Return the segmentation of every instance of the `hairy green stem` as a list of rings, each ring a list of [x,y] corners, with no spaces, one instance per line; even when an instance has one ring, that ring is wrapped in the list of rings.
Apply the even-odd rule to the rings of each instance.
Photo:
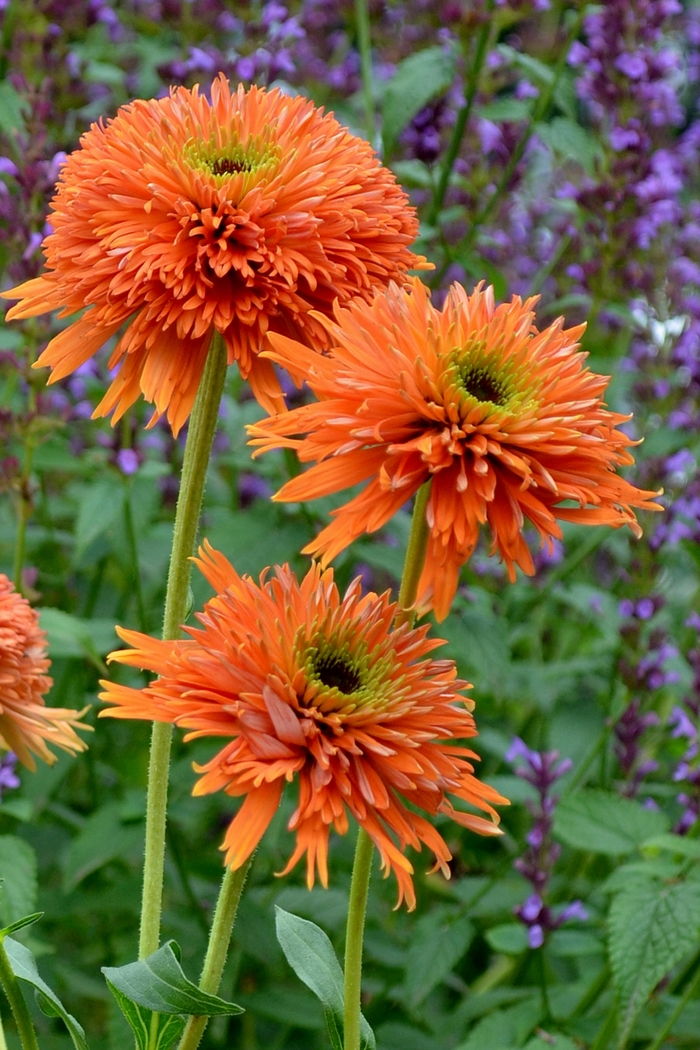
[[[223,339],[219,333],[215,333],[189,423],[174,530],[165,604],[163,638],[167,640],[179,638],[181,624],[186,620],[191,569],[190,557],[193,553],[203,496],[207,466],[209,461],[227,369],[227,354]],[[171,724],[155,722],[153,726],[149,767],[146,821],[146,835],[139,958],[144,958],[159,948],[164,863],[166,814],[172,728]]]
[[[252,863],[252,856],[243,866],[234,871],[227,867],[222,882],[219,896],[212,923],[208,947],[199,985],[201,990],[213,995],[218,993],[222,975],[228,952],[232,932],[240,899],[247,875]],[[191,1016],[187,1023],[178,1050],[196,1050],[208,1022],[208,1016]]]
[[[355,0],[355,7],[356,27],[361,64],[361,74],[365,124],[365,132],[370,145],[374,145],[375,130],[371,51],[370,20],[367,0]]]
[[[7,1045],[5,1037],[3,1025],[2,1021],[2,1017],[0,1015],[0,1050],[7,1050]]]
[[[364,927],[374,845],[367,832],[360,826],[358,833],[352,877],[347,921],[344,966],[344,1050],[360,1050],[361,984]]]
[[[39,1050],[38,1044],[28,1007],[20,988],[19,983],[13,971],[5,949],[3,935],[0,939],[0,981],[11,1008],[17,1027],[21,1042],[22,1050]]]

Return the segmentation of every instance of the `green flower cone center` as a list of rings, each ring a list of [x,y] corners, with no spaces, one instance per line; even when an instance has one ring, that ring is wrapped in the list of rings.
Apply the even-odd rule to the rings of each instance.
[[[503,408],[508,402],[508,395],[506,384],[501,377],[496,376],[486,366],[467,363],[460,368],[461,383],[465,392],[480,402],[488,402]]]

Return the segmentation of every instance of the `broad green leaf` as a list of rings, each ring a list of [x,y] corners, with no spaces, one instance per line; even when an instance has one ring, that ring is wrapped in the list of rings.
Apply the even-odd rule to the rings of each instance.
[[[32,952],[19,942],[8,936],[4,940],[4,946],[13,972],[17,978],[26,982],[34,988],[38,1007],[47,1015],[61,1018],[66,1025],[76,1050],[88,1050],[84,1030],[74,1017],[66,1011],[61,1002],[52,990],[40,977]]]
[[[456,1050],[505,1050],[510,1047],[521,1045],[541,1018],[542,1008],[541,999],[539,997],[530,999],[511,1007],[495,1011],[481,1020],[474,1026],[467,1039]]]
[[[700,859],[700,841],[683,836],[667,833],[653,837],[643,843],[642,848],[646,852],[666,851],[694,859]]]
[[[18,133],[22,133],[25,129],[25,117],[30,109],[29,103],[14,87],[10,81],[5,80],[0,83],[0,131],[11,137]]]
[[[80,501],[75,530],[75,545],[73,555],[74,563],[79,563],[91,543],[110,529],[123,513],[124,494],[116,478],[93,483],[86,489]]]
[[[496,951],[510,955],[519,955],[528,948],[527,929],[520,923],[509,923],[496,926],[487,931],[485,936],[488,944]]]
[[[328,1013],[329,1033],[334,1044],[341,1037],[335,1018],[342,1020],[344,1011],[344,981],[343,972],[332,945],[326,934],[314,923],[287,912],[276,905],[275,916],[277,938],[288,962],[297,975],[317,996]],[[362,1045],[374,1050],[376,1046],[374,1035],[365,1018],[361,1016],[361,1029]]]
[[[627,885],[613,899],[609,916],[609,949],[612,970],[620,1001],[620,1040],[624,1042],[638,1013],[657,984],[669,971],[696,947],[700,924],[700,882],[689,881],[670,884],[638,875],[629,879]]]
[[[542,1035],[536,1035],[525,1044],[524,1050],[578,1050],[578,1045],[571,1039],[565,1035],[546,1032],[542,1032]]]
[[[139,1005],[123,994],[107,979],[107,984],[122,1011],[134,1034],[138,1050],[170,1050],[180,1038],[186,1022],[185,1018],[178,1014],[158,1014]]]
[[[550,122],[536,124],[535,129],[538,136],[551,150],[562,157],[575,159],[587,173],[592,174],[595,162],[602,154],[600,142],[588,131],[575,121],[565,117],[556,117]]]
[[[413,1004],[418,1004],[450,973],[455,965],[468,949],[474,935],[474,928],[468,917],[455,918],[442,909],[432,912],[421,917],[416,924],[406,955],[405,972],[405,985],[409,998]]]
[[[74,888],[88,875],[102,867],[110,861],[119,858],[127,859],[132,854],[141,850],[144,836],[144,828],[142,822],[125,824],[121,820],[122,806],[118,803],[110,803],[96,811],[87,819],[77,836],[72,840],[63,858],[64,886],[67,892]]]
[[[242,1007],[202,991],[186,977],[179,963],[179,948],[174,941],[169,941],[145,959],[119,967],[103,967],[102,972],[110,986],[133,1003],[159,1014],[178,1015],[231,1015],[241,1013]]]
[[[35,911],[37,898],[37,860],[34,848],[25,840],[13,835],[2,835],[0,839],[0,901],[0,923],[5,926],[26,915]]]
[[[412,54],[398,64],[395,74],[385,89],[382,107],[382,131],[385,156],[390,154],[401,132],[416,114],[433,99],[445,92],[451,84],[454,77],[454,54],[439,45]]]
[[[668,827],[668,818],[659,811],[646,809],[639,803],[602,790],[591,789],[563,798],[557,808],[554,823],[554,836],[575,848],[592,852],[616,855],[631,853],[647,840],[666,831]]]
[[[83,657],[93,663],[102,674],[106,674],[106,669],[99,657],[108,653],[120,644],[115,632],[113,621],[97,619],[85,620],[58,609],[48,607],[40,609],[40,625],[47,632],[49,652],[52,657]]]

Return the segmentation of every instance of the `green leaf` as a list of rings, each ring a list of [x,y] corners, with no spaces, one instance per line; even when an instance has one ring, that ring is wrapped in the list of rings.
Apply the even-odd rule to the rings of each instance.
[[[639,803],[602,790],[590,789],[562,799],[557,808],[554,821],[554,833],[557,838],[578,849],[613,855],[627,854],[634,851],[648,839],[666,831],[668,827],[668,818],[659,811],[646,809]]]
[[[83,1028],[72,1015],[67,1012],[58,998],[48,985],[40,978],[32,951],[10,937],[5,937],[4,946],[13,972],[17,978],[26,982],[34,988],[38,1007],[47,1015],[61,1018],[66,1025],[76,1050],[88,1050]]]
[[[3,882],[0,886],[0,922],[5,926],[35,910],[37,898],[37,860],[34,848],[22,838],[10,835],[2,835],[0,839],[0,878]]]
[[[578,1050],[577,1044],[567,1036],[555,1033],[544,1032],[540,1035],[536,1035],[528,1041],[523,1050]]]
[[[696,948],[700,924],[700,882],[690,881],[668,884],[638,875],[629,879],[625,888],[613,898],[609,918],[609,949],[612,970],[620,1001],[620,1040],[623,1044],[638,1013],[657,984],[675,965]]]
[[[336,1046],[336,1039],[341,1040],[336,1018],[342,1022],[344,1011],[344,975],[331,943],[325,932],[313,923],[275,906],[275,918],[277,938],[288,962],[297,975],[315,994],[326,1009],[331,1039]],[[371,1028],[362,1015],[361,1020],[362,1046],[375,1050],[376,1042]]]
[[[487,931],[485,936],[488,944],[496,951],[509,955],[519,955],[528,948],[527,929],[520,923],[509,923],[496,926]]]
[[[88,875],[115,859],[122,858],[126,859],[132,854],[142,849],[144,830],[142,823],[122,824],[122,807],[120,803],[110,803],[95,811],[85,822],[77,836],[73,838],[63,858],[64,887],[67,892],[73,889]]]
[[[694,859],[700,859],[700,841],[675,834],[661,834],[651,838],[642,844],[642,849],[646,852],[666,851]]]
[[[202,991],[186,977],[179,963],[179,948],[175,941],[169,941],[145,959],[119,967],[103,967],[102,972],[110,986],[133,1003],[155,1013],[173,1015],[230,1015],[242,1013],[242,1007]]]
[[[113,478],[92,484],[86,489],[80,501],[75,530],[75,545],[73,555],[73,563],[78,563],[92,542],[108,531],[123,512],[123,494]]]
[[[401,132],[416,114],[433,99],[445,92],[453,82],[455,65],[454,53],[440,46],[436,46],[412,54],[399,63],[395,73],[385,90],[382,107],[382,131],[385,157],[390,154]]]
[[[84,620],[59,609],[46,607],[39,610],[41,627],[47,632],[49,652],[52,657],[80,657],[88,659],[104,675],[107,671],[100,657],[118,646],[118,639],[115,632],[113,621],[100,619]]]
[[[537,996],[509,1008],[495,1011],[482,1019],[474,1026],[465,1042],[459,1044],[458,1050],[505,1050],[510,1047],[521,1045],[541,1018],[542,1012],[541,1000]]]
[[[4,938],[5,936],[35,923],[44,915],[44,912],[36,912],[16,920],[0,930],[0,938]]]
[[[0,83],[0,131],[11,137],[25,131],[25,116],[30,112],[30,106],[26,99],[22,97],[7,79]]]
[[[559,156],[576,160],[589,175],[593,173],[595,162],[601,155],[602,151],[599,141],[588,131],[575,121],[565,117],[557,117],[548,123],[539,123],[535,125],[535,130],[540,140]]]
[[[468,949],[474,935],[474,928],[468,917],[455,918],[441,909],[420,918],[417,923],[406,956],[405,969],[406,973],[405,984],[411,1003],[418,1004],[449,974]]]
[[[184,1016],[171,1014],[157,1014],[135,1003],[116,988],[108,979],[107,984],[122,1011],[134,1034],[138,1050],[169,1050],[179,1040],[186,1023]]]

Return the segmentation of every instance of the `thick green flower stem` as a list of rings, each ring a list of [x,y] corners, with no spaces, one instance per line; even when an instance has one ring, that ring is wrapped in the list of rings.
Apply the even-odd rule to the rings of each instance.
[[[252,856],[242,867],[234,871],[227,867],[224,875],[214,916],[206,955],[199,986],[202,991],[214,995],[218,993],[222,975],[228,952],[232,932],[240,899],[247,875],[252,863]],[[178,1050],[196,1050],[208,1021],[207,1016],[191,1016],[187,1023]]]
[[[344,969],[344,1050],[360,1050],[361,984],[364,928],[373,851],[373,844],[365,829],[359,827],[352,877],[346,933]],[[399,610],[396,617],[396,625],[406,622],[412,624],[415,615],[413,609],[425,560],[429,535],[426,512],[430,491],[430,480],[417,491],[398,601]]]
[[[412,608],[416,600],[418,588],[426,557],[429,534],[426,513],[430,492],[431,483],[429,479],[419,490],[416,496],[398,601],[399,611],[396,622],[413,622],[415,615]]]
[[[0,1050],[7,1050],[7,1045],[4,1033],[4,1030],[2,1022],[2,1018],[0,1016]]]
[[[215,333],[189,423],[175,522],[164,612],[163,639],[177,639],[180,635],[180,628],[186,617],[191,569],[190,557],[193,553],[202,501],[207,468],[210,456],[227,369],[227,355],[223,337]],[[166,812],[172,728],[170,724],[154,723],[152,736],[148,783],[144,872],[139,957],[144,958],[159,948],[164,860]]]
[[[346,932],[346,940],[344,966],[344,1050],[360,1050],[361,984],[364,926],[373,852],[373,843],[366,831],[360,826],[358,833],[351,885]]]
[[[4,937],[0,937],[0,982],[9,1002],[17,1027],[21,1042],[22,1050],[39,1050],[38,1044],[28,1007],[20,988],[19,983],[11,967],[4,945]],[[0,1045],[4,1046],[4,1035],[2,1035]]]

